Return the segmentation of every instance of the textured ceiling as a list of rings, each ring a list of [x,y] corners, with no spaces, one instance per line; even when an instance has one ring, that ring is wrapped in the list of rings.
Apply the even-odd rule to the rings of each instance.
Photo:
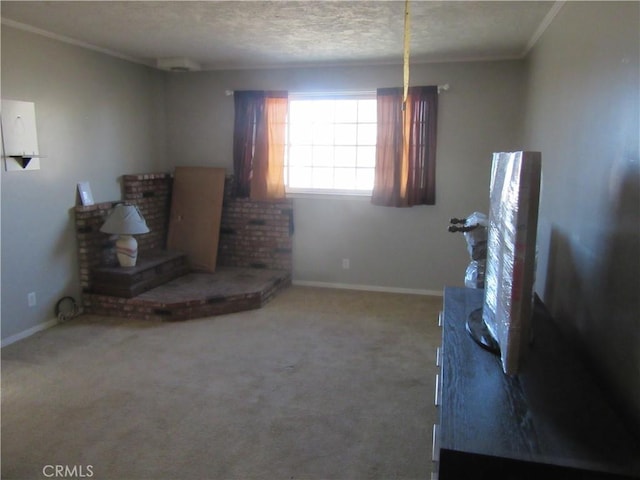
[[[404,1],[144,1],[119,2],[115,1],[2,1],[0,5],[3,23],[31,30],[96,48],[137,62],[154,65],[158,58],[187,57],[202,65],[204,69],[216,69],[328,64],[402,63]],[[441,61],[520,58],[548,22],[559,4],[555,2],[520,1],[411,1],[411,59],[413,63]]]

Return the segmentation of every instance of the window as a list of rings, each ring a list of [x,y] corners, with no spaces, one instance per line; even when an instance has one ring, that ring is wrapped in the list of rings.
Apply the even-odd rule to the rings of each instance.
[[[376,121],[377,109],[375,92],[329,96],[327,95],[290,94],[284,166],[287,191],[296,192],[370,194],[373,188],[376,156],[376,146],[377,130]]]

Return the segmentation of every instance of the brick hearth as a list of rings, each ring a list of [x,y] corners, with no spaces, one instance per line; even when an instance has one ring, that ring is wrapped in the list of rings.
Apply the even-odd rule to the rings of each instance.
[[[293,219],[292,201],[262,202],[232,198],[232,177],[228,177],[225,187],[216,273],[189,273],[131,298],[126,298],[95,293],[92,283],[92,272],[102,267],[111,267],[117,265],[115,254],[115,238],[98,231],[117,202],[106,202],[90,206],[75,207],[76,232],[81,284],[83,290],[82,305],[86,313],[137,318],[165,320],[179,320],[216,315],[261,307],[283,288],[291,284]],[[137,236],[140,257],[165,247],[171,196],[172,177],[165,172],[123,176],[123,200],[138,206],[152,231],[147,234]]]
[[[182,320],[230,313],[260,308],[273,298],[277,292],[291,284],[290,273],[282,271],[232,267],[219,267],[214,274],[200,273],[190,273],[132,298],[127,298],[89,293],[84,294],[85,309],[94,314],[156,320]]]

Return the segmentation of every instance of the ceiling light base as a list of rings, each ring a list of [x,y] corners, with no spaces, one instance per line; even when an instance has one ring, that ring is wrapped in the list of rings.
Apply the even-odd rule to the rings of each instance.
[[[166,58],[158,59],[156,64],[158,69],[165,70],[175,72],[187,72],[200,71],[202,67],[198,63],[188,58],[182,57],[173,57],[171,58]]]

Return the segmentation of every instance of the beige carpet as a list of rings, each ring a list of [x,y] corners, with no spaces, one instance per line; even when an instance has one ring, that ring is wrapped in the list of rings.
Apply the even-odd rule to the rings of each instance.
[[[435,352],[441,334],[436,321],[442,298],[407,295],[292,287],[259,310],[176,323],[143,322],[85,315],[2,349],[2,479],[52,478],[56,464],[74,470],[77,478],[137,480],[142,479],[429,479],[431,468],[431,433],[436,414],[434,403]]]

